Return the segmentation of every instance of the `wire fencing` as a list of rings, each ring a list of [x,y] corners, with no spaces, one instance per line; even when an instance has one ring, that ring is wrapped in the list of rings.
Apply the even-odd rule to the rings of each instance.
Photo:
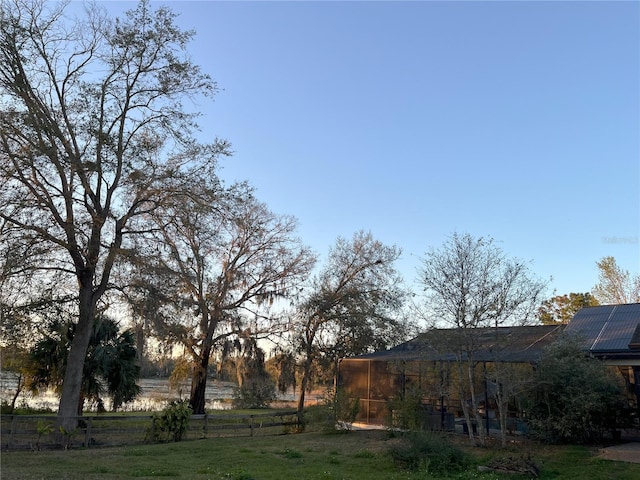
[[[77,428],[70,432],[56,428],[56,415],[1,415],[0,420],[0,436],[2,450],[34,450],[62,448],[95,448],[99,447],[132,445],[148,443],[148,433],[152,423],[153,415],[98,415],[77,417]],[[275,435],[292,432],[300,426],[296,410],[254,414],[214,414],[192,415],[189,422],[187,431],[183,438],[192,440],[218,437]]]

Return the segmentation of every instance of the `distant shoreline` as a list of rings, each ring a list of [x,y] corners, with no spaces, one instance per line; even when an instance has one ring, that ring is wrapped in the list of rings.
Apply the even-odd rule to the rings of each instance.
[[[141,378],[139,384],[142,390],[141,395],[135,400],[122,406],[118,411],[128,412],[161,410],[171,400],[189,399],[190,381],[183,382],[179,391],[170,389],[168,377]],[[216,410],[228,409],[232,408],[233,393],[238,384],[214,379],[208,379],[205,400],[207,409]],[[16,408],[25,406],[35,409],[57,411],[58,403],[58,397],[51,389],[46,392],[38,395],[33,395],[28,392],[21,392],[16,402]],[[10,372],[0,372],[0,402],[10,403],[14,395],[17,382],[17,378]],[[298,392],[291,388],[285,394],[277,392],[277,400],[271,404],[276,408],[296,408]],[[306,404],[315,404],[322,395],[322,391],[318,391],[307,396]],[[96,412],[96,407],[88,403],[85,407],[85,412]],[[105,398],[105,407],[110,411],[111,404]]]

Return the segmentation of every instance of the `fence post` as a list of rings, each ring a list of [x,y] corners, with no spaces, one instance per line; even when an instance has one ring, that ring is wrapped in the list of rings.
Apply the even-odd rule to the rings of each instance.
[[[253,437],[254,433],[253,415],[250,415],[250,436]]]
[[[11,427],[10,428],[9,443],[7,447],[8,448],[13,446],[14,441],[14,437],[17,426],[17,420],[16,415],[12,415]]]
[[[88,417],[85,432],[84,448],[89,448],[91,436],[92,420],[93,417]]]

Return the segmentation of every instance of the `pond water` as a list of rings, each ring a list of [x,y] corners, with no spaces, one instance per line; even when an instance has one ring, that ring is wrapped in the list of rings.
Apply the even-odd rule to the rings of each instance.
[[[121,407],[120,411],[156,411],[165,407],[172,400],[189,399],[190,383],[186,382],[180,385],[178,390],[170,388],[168,378],[146,378],[140,380],[139,384],[142,389],[142,393],[136,400]],[[224,382],[208,378],[205,398],[207,410],[231,408],[231,402],[236,384],[229,382]],[[38,395],[32,395],[27,392],[22,392],[18,398],[16,406],[25,405],[34,408],[57,411],[59,400],[54,391],[48,391]],[[10,403],[13,397],[17,383],[16,376],[9,372],[0,372],[0,401]],[[277,401],[278,406],[294,406],[297,396],[292,389],[284,394],[279,394]],[[87,404],[84,411],[91,411],[93,406]],[[110,403],[105,398],[105,407],[110,410]]]

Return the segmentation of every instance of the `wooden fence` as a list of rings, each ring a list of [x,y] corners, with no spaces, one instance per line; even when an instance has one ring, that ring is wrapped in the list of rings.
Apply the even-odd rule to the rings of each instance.
[[[130,415],[112,416],[106,415],[84,416],[78,417],[78,428],[67,435],[54,428],[56,417],[51,415],[3,415],[0,419],[0,438],[2,450],[33,450],[57,448],[87,448],[141,444],[146,442],[146,436],[152,421],[153,415],[135,416]],[[218,437],[272,435],[285,433],[298,426],[298,418],[295,410],[254,414],[214,414],[192,415],[184,439],[200,439]]]

